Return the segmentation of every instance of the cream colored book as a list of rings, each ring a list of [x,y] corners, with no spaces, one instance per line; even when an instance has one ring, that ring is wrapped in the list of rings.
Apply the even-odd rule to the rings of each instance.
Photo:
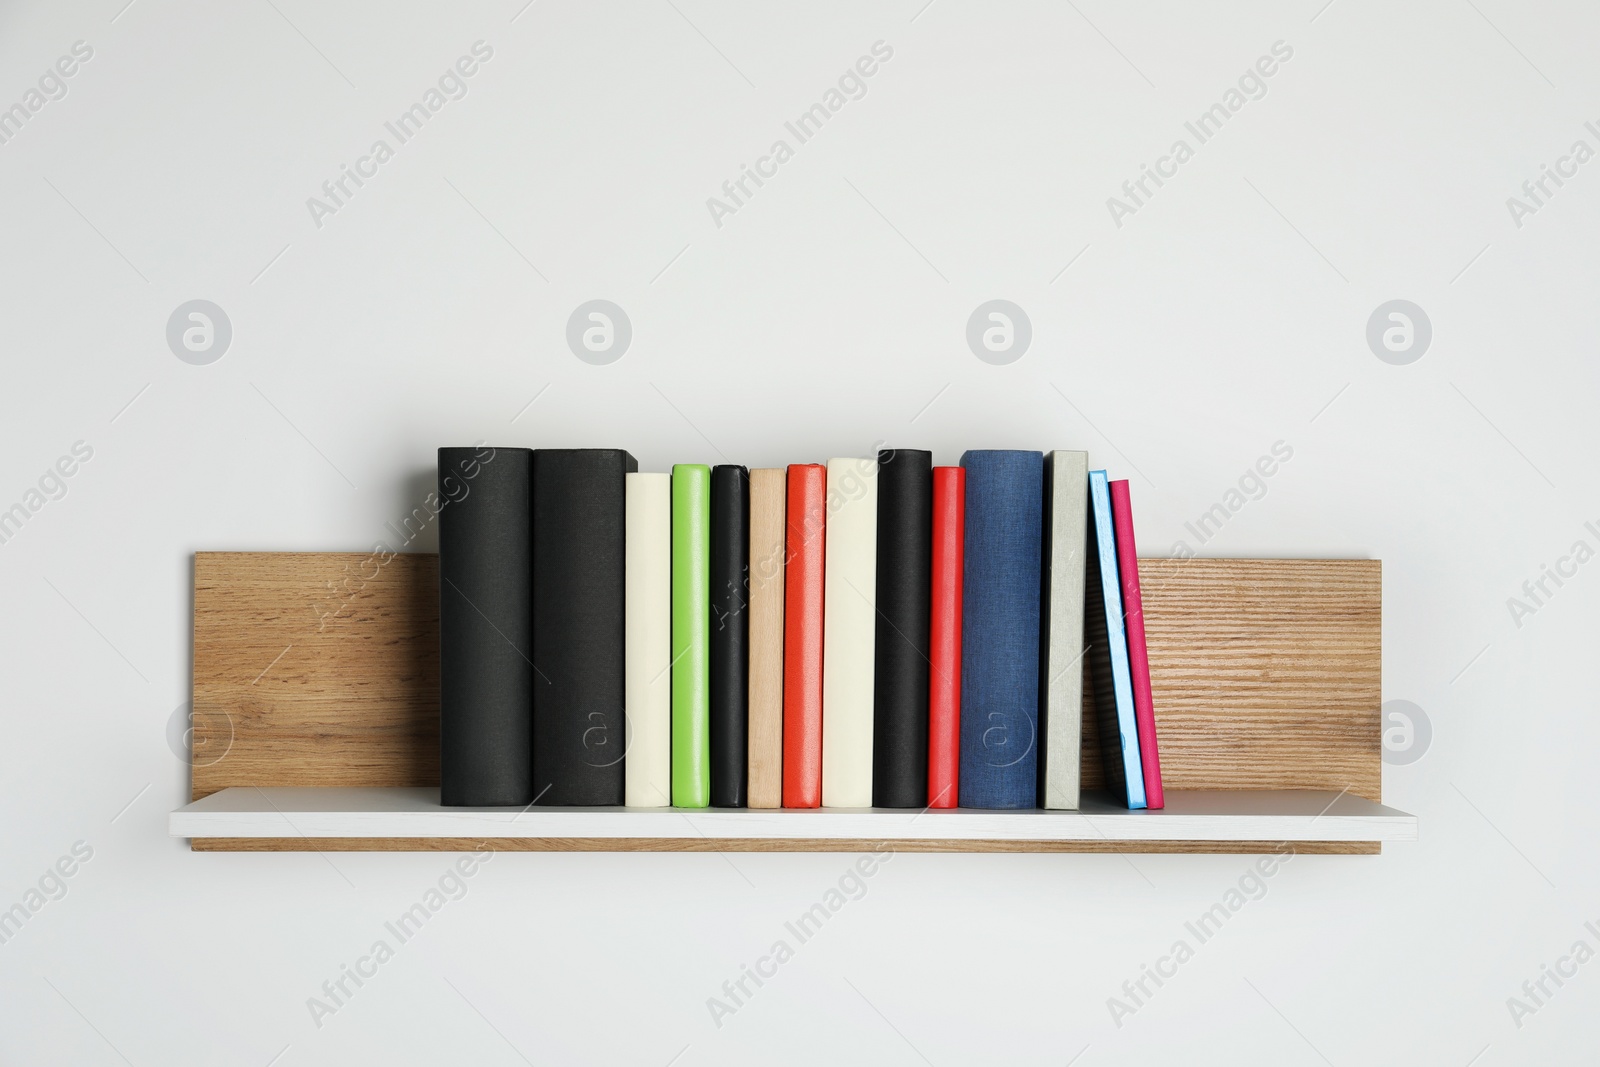
[[[625,713],[628,745],[625,758],[625,804],[630,807],[668,807],[671,797],[671,475],[663,473],[629,473],[625,475]]]
[[[876,608],[877,462],[869,459],[835,458],[827,463],[826,529],[824,583],[822,807],[871,807],[872,797]]]

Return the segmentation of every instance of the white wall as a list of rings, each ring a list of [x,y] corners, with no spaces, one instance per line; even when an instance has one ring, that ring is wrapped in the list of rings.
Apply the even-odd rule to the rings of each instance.
[[[0,952],[0,1059],[9,1064],[674,1063],[1592,1063],[1600,963],[1588,963],[1519,1027],[1506,1001],[1581,938],[1600,949],[1592,762],[1599,564],[1590,563],[1520,621],[1506,601],[1580,539],[1600,549],[1593,399],[1600,163],[1589,163],[1517,226],[1505,201],[1579,139],[1600,150],[1591,6],[1502,0],[1208,5],[820,3],[774,9],[707,1],[429,5],[94,0],[0,10],[0,107],[16,102],[79,40],[94,53],[0,150],[5,387],[0,392],[0,508],[12,505],[79,440],[94,454],[0,551],[2,907],[82,840],[94,855]],[[783,463],[857,452],[882,439],[955,461],[965,446],[1080,447],[1132,481],[1145,553],[1353,555],[1385,561],[1385,699],[1415,701],[1434,727],[1424,758],[1385,769],[1385,801],[1421,815],[1422,840],[1370,858],[1298,857],[1120,1028],[1106,1003],[1248,871],[1243,856],[897,856],[739,1012],[715,1027],[705,1003],[845,873],[848,856],[502,855],[320,1028],[306,1003],[447,870],[448,855],[199,855],[164,832],[189,780],[168,739],[188,695],[190,554],[199,549],[365,549],[414,504],[440,443],[626,445],[648,470],[680,461]],[[880,40],[894,53],[829,123],[719,228],[705,203]],[[493,58],[337,212],[314,223],[307,202],[480,39]],[[1294,53],[1208,143],[1119,228],[1106,201],[1157,157],[1279,40]],[[594,297],[625,307],[635,338],[616,364],[585,365],[564,344],[568,314]],[[1033,346],[1010,366],[981,363],[963,339],[972,309],[1000,297],[1027,310]],[[1425,308],[1434,340],[1409,366],[1380,362],[1364,337],[1373,309],[1397,297]],[[190,366],[168,350],[166,320],[193,298],[223,307],[234,335],[220,361]],[[1294,456],[1203,549],[1183,529],[1279,440]]]

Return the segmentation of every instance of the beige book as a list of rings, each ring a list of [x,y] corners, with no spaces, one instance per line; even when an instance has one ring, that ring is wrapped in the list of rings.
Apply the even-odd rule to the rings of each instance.
[[[782,802],[785,564],[787,470],[779,469],[753,469],[749,473],[750,515],[750,548],[748,613],[748,803],[751,808],[780,808]]]

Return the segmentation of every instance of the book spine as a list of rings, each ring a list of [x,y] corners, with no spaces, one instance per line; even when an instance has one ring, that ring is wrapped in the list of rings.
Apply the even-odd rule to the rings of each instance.
[[[447,806],[525,805],[533,799],[532,736],[534,673],[532,662],[532,581],[530,519],[530,451],[522,448],[439,448],[438,453],[438,498],[447,502],[439,514],[439,707],[441,802]]]
[[[960,806],[983,808],[1036,808],[1037,780],[1043,459],[1041,452],[987,450],[966,452],[961,461],[967,472],[964,555],[962,708]]]
[[[710,575],[711,603],[710,670],[710,804],[717,807],[745,807],[747,803],[748,659],[749,471],[740,465],[718,465],[712,469],[710,484]]]
[[[879,807],[922,808],[928,804],[929,657],[932,531],[932,457],[929,451],[886,448],[878,453],[876,540],[876,599],[873,721],[872,805]]]
[[[872,803],[874,666],[876,621],[877,495],[877,461],[836,457],[827,464],[828,531],[824,579],[822,801],[824,807],[869,807]]]
[[[710,609],[709,540],[710,528],[710,468],[704,465],[679,463],[672,471],[672,711],[672,803],[676,807],[703,808],[710,804],[709,681]]]
[[[961,677],[965,470],[960,467],[936,467],[933,471],[930,631],[928,675],[929,683],[928,802],[932,808],[956,808],[959,795],[959,761],[961,721]]]
[[[625,710],[627,729],[627,753],[624,762],[626,804],[631,807],[665,807],[671,804],[671,475],[658,473],[630,473],[626,475],[625,644]]]
[[[822,793],[823,633],[825,548],[826,542],[826,468],[817,464],[790,465],[787,474],[783,725],[783,806],[787,808],[812,808],[820,806]]]
[[[533,762],[535,802],[544,805],[622,806],[625,799],[625,636],[626,474],[637,470],[636,461],[626,451],[611,449],[538,449],[533,452],[533,662],[535,666]]]
[[[1141,767],[1147,808],[1155,809],[1164,808],[1164,800],[1143,611],[1137,551],[1132,517],[1129,484],[1125,479],[1109,482],[1128,656]]]
[[[782,468],[751,470],[749,480],[749,537],[748,664],[748,803],[751,808],[777,808],[782,806],[784,639],[786,473]]]
[[[1080,803],[1084,653],[1084,592],[1088,502],[1087,453],[1080,451],[1056,451],[1046,455],[1043,546],[1045,554],[1041,614],[1040,716],[1039,787],[1041,808],[1076,811]]]
[[[1146,803],[1131,687],[1109,487],[1105,471],[1089,471],[1090,516],[1088,526],[1087,571],[1085,587],[1086,611],[1086,642],[1105,779],[1113,798],[1132,809],[1144,808]]]

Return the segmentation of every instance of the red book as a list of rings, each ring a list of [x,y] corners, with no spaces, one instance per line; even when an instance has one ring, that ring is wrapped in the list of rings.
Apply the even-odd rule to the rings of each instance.
[[[962,607],[964,560],[964,522],[965,468],[957,466],[933,468],[930,640],[929,760],[928,793],[931,808],[956,808],[958,796],[962,637]]]
[[[785,808],[815,808],[821,805],[822,761],[822,707],[826,485],[826,466],[819,464],[795,464],[788,467],[785,588],[782,797]]]
[[[1115,543],[1123,603],[1126,638],[1134,699],[1135,719],[1148,809],[1162,809],[1164,801],[1139,575],[1128,481],[1121,480],[1109,482]]]

